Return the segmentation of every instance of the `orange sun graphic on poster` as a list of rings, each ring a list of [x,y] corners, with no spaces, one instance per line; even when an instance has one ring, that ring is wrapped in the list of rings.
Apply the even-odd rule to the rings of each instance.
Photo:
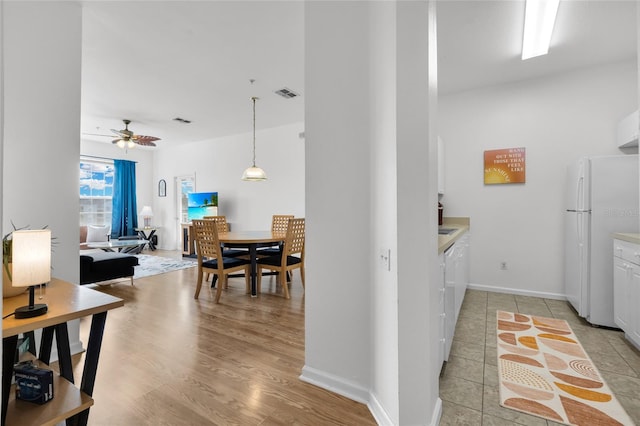
[[[525,183],[525,171],[526,167],[525,154],[525,147],[521,148],[511,148],[505,149],[484,151],[484,184],[498,184]]]

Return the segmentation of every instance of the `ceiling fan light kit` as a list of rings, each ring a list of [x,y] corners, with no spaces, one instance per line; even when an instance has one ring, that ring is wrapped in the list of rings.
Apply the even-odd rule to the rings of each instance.
[[[263,181],[267,180],[267,176],[263,169],[256,166],[255,161],[255,104],[258,97],[252,97],[253,107],[253,162],[251,167],[247,168],[244,172],[242,176],[242,180],[249,181]]]

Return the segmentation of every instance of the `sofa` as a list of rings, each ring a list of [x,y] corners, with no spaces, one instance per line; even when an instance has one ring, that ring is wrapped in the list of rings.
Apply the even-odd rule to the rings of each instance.
[[[114,252],[89,252],[80,254],[80,285],[115,279],[130,277],[133,286],[133,276],[135,271],[134,267],[139,264],[137,257],[129,254]]]
[[[115,252],[107,252],[100,250],[88,248],[88,243],[92,242],[107,241],[109,237],[110,227],[89,225],[90,226],[80,226],[80,283],[81,285],[122,278],[130,277],[133,286],[133,276],[135,271],[134,267],[139,264],[137,257],[130,254]]]

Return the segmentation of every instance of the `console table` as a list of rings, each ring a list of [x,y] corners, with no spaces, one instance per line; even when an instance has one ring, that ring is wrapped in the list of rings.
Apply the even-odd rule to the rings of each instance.
[[[16,425],[55,424],[70,418],[71,424],[86,425],[90,407],[94,404],[91,396],[93,392],[107,311],[124,305],[124,300],[94,290],[54,278],[44,289],[44,296],[42,302],[48,304],[48,312],[41,316],[24,319],[17,319],[13,316],[3,319],[2,414],[2,425]],[[54,333],[56,338],[58,353],[60,375],[54,378],[54,398],[41,406],[25,401],[15,400],[15,393],[11,386],[14,359],[19,335],[30,333],[38,329],[43,329],[40,350],[38,360],[45,364],[49,365]],[[68,333],[67,322],[84,317],[92,315],[89,338],[86,347],[85,360],[81,382],[79,388],[74,385],[74,380]],[[28,305],[28,294],[3,299],[3,316],[10,314],[18,307]]]

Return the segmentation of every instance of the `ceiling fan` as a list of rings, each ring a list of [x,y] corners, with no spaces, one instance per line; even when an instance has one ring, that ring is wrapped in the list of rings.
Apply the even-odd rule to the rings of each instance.
[[[115,138],[112,142],[122,148],[126,147],[132,148],[136,145],[147,146],[155,147],[157,145],[153,142],[161,139],[153,136],[137,135],[127,128],[131,121],[132,120],[122,119],[125,125],[125,129],[119,130],[112,129],[110,130],[119,137]]]
[[[132,120],[124,119],[125,129],[119,130],[111,129],[117,138],[112,140],[112,143],[117,145],[121,148],[134,148],[136,145],[154,147],[157,145],[153,142],[161,139],[158,137],[134,134],[128,127]],[[112,135],[85,133],[83,134],[91,136],[115,137]]]

